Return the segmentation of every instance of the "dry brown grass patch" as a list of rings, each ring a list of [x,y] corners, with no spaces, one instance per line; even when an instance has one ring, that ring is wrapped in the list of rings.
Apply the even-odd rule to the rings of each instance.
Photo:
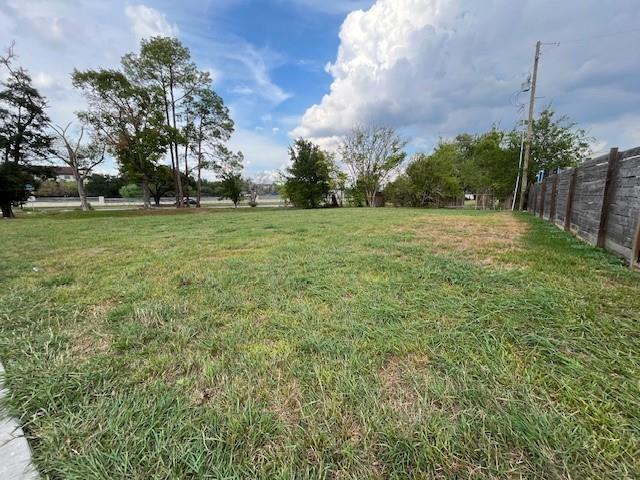
[[[111,349],[112,341],[112,335],[95,330],[85,330],[73,333],[70,344],[69,351],[70,355],[79,359],[87,359],[95,355],[108,353]]]
[[[428,366],[428,357],[413,354],[406,357],[393,357],[387,360],[382,366],[379,371],[383,397],[384,402],[395,412],[414,418],[417,414],[417,405],[419,398],[419,394],[410,380],[411,372],[417,370],[423,371]]]
[[[435,217],[425,217],[418,223],[411,226],[409,230],[415,234],[414,241],[429,244],[433,250],[437,252],[459,254],[480,264],[489,265],[496,263],[498,256],[505,253],[519,251],[523,248],[521,244],[521,239],[529,226],[509,213],[502,213],[484,217],[468,217],[457,215],[446,215]]]
[[[113,299],[107,299],[99,303],[89,306],[86,311],[87,315],[95,319],[102,317],[114,308],[119,303]]]
[[[293,428],[299,424],[302,414],[302,406],[303,398],[300,386],[296,379],[290,379],[286,381],[279,382],[278,387],[272,394],[269,400],[269,409],[283,424],[289,428]]]

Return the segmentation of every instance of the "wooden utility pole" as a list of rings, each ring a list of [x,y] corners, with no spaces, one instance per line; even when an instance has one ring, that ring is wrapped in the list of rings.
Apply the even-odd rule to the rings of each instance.
[[[528,120],[527,141],[525,147],[525,153],[523,165],[522,175],[521,190],[519,204],[519,210],[523,211],[525,197],[528,185],[528,171],[531,152],[531,147],[533,140],[533,121],[535,97],[537,77],[538,66],[540,54],[541,42],[537,41],[536,45],[532,78],[531,82]]]

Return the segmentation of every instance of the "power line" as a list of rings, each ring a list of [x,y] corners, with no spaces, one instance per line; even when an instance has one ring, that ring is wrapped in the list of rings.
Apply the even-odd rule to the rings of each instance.
[[[610,37],[629,34],[629,33],[633,33],[640,32],[640,28],[636,28],[627,30],[623,31],[620,31],[612,33],[602,34],[590,36],[567,40],[562,40],[561,42],[557,42],[557,45],[569,43],[577,43],[595,39],[605,38]]]

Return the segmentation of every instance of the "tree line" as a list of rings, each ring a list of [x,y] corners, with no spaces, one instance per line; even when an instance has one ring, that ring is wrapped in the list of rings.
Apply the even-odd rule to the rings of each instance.
[[[155,37],[142,41],[138,52],[127,53],[122,59],[119,68],[76,70],[72,73],[72,85],[83,94],[87,102],[86,109],[77,113],[78,121],[64,125],[55,125],[46,113],[47,101],[33,85],[31,77],[25,69],[14,65],[16,57],[12,45],[0,59],[7,74],[0,91],[0,149],[2,156],[0,167],[0,203],[3,217],[12,217],[12,207],[21,203],[47,178],[54,178],[54,173],[46,161],[57,160],[71,167],[83,210],[89,210],[85,185],[95,168],[109,155],[116,159],[121,173],[129,183],[140,184],[145,207],[150,207],[152,196],[159,197],[159,189],[173,193],[177,207],[189,206],[191,191],[195,196],[195,204],[199,206],[204,182],[202,172],[208,169],[215,171],[221,180],[221,190],[235,197],[240,186],[245,187],[241,175],[243,159],[241,152],[231,152],[226,144],[234,130],[234,123],[222,99],[212,87],[209,73],[199,69],[191,57],[189,50],[176,38]],[[170,159],[170,166],[162,164],[167,155]]]
[[[384,191],[384,198],[397,206],[442,206],[453,200],[459,200],[465,193],[490,194],[503,203],[512,197],[519,172],[524,139],[522,131],[514,129],[506,131],[494,127],[487,132],[479,134],[462,133],[451,139],[442,139],[431,153],[417,152],[409,158],[405,150],[408,142],[392,128],[381,126],[355,126],[342,140],[338,148],[339,165],[335,154],[325,151],[309,140],[298,139],[290,149],[291,165],[282,176],[281,193],[296,206],[304,208],[316,208],[322,206],[340,206],[345,195],[350,206],[377,206],[376,197]],[[532,163],[526,182],[532,183],[539,172],[551,172],[577,165],[589,154],[590,137],[565,115],[557,115],[551,106],[547,106],[533,122]]]

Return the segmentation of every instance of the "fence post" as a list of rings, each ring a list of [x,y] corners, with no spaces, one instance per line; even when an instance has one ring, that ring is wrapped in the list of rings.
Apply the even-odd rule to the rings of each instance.
[[[546,179],[545,179],[541,182],[540,195],[540,210],[539,214],[540,218],[544,217],[545,200],[546,192]]]
[[[557,192],[558,174],[554,174],[552,182],[552,187],[550,203],[550,211],[549,218],[550,222],[555,224],[556,210],[557,196]]]
[[[610,149],[608,163],[603,195],[599,226],[596,247],[604,247],[606,238],[609,206],[612,200],[613,186],[613,181],[615,176],[618,160],[618,147]]]
[[[534,214],[535,216],[535,204],[536,194],[537,184],[532,184],[529,188],[528,202],[528,206],[527,208],[529,212]]]
[[[633,271],[640,266],[640,214],[636,221],[636,225],[635,234],[633,240],[631,254],[630,263],[630,267]]]
[[[570,230],[572,210],[575,193],[577,172],[577,168],[573,168],[570,176],[569,187],[567,195],[567,201],[566,206],[565,217],[564,230],[568,232]]]

